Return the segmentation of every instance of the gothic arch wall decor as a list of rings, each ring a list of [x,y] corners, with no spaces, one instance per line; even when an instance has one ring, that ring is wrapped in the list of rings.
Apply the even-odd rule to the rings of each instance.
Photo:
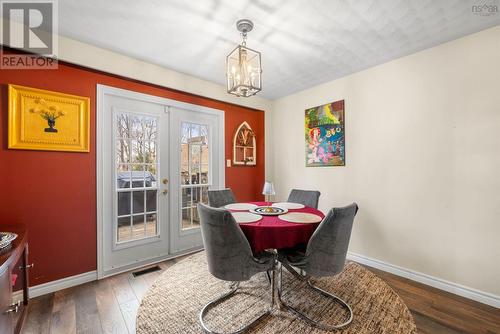
[[[236,165],[256,166],[256,137],[254,132],[248,123],[245,121],[240,124],[236,131],[234,135],[233,142],[233,164]]]

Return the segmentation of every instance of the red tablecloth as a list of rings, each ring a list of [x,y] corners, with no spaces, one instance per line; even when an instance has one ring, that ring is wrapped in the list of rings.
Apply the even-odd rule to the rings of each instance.
[[[307,243],[319,223],[315,224],[304,224],[287,222],[279,219],[278,216],[262,216],[261,220],[255,223],[239,224],[242,230],[249,241],[253,252],[257,253],[269,248],[273,248],[278,249],[292,247],[302,243]],[[315,214],[324,217],[324,214],[318,210],[310,207],[306,207],[301,209],[289,210],[289,212],[305,212]],[[267,202],[251,202],[254,204],[261,206],[267,205]]]

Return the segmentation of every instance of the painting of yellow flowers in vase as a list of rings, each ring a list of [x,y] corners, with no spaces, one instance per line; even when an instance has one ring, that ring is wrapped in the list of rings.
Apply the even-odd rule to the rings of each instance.
[[[16,149],[60,151],[89,152],[89,138],[90,132],[89,121],[90,113],[89,109],[90,105],[89,98],[16,85],[9,85],[9,149]]]
[[[335,166],[345,166],[345,139],[344,104],[344,100],[338,101],[311,108],[305,110],[305,135],[306,157],[306,167]]]

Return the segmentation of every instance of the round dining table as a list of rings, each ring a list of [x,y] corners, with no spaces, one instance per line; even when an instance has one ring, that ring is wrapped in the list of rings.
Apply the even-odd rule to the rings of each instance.
[[[248,223],[240,223],[239,225],[249,242],[254,254],[264,251],[266,249],[280,249],[293,247],[297,245],[307,243],[310,238],[317,227],[320,223],[293,223],[282,220],[277,216],[270,216],[262,215],[262,219],[256,222]],[[314,208],[306,207],[299,209],[289,209],[288,212],[301,212],[314,214],[324,218],[324,214],[320,211]],[[260,206],[267,206],[270,202],[248,202]]]

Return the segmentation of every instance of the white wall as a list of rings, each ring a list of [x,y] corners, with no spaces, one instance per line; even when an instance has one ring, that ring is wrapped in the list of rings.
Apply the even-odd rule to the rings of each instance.
[[[352,235],[350,251],[499,296],[500,286],[500,26],[481,32],[276,100],[273,105],[269,128],[269,174],[275,183],[278,200],[284,200],[292,187],[321,190],[320,208],[325,211],[334,206],[340,206],[356,201],[360,208]],[[345,99],[346,121],[346,167],[305,168],[304,109],[341,99]]]

